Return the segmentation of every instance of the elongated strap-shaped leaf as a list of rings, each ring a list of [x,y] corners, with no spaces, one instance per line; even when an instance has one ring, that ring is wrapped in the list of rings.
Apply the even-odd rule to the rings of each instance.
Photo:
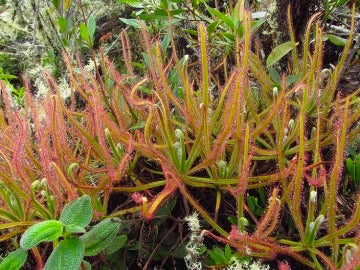
[[[0,264],[0,270],[19,270],[25,264],[28,254],[28,253],[26,250],[20,249],[10,253]]]
[[[65,240],[60,241],[58,246],[54,249],[47,261],[45,265],[43,270],[75,270],[79,269],[84,256],[84,247],[81,241],[78,237],[73,237]]]
[[[63,225],[61,222],[54,220],[48,220],[36,224],[30,227],[25,231],[20,240],[20,245],[22,248],[27,250],[32,248],[36,246],[40,243],[46,241],[52,241],[58,238],[62,235],[63,231]]]
[[[272,51],[269,55],[266,62],[266,66],[269,67],[275,64],[288,53],[293,49],[293,43],[290,41],[288,41],[274,48]],[[296,44],[297,46],[297,43]]]
[[[92,256],[97,254],[103,250],[108,247],[111,242],[118,232],[120,227],[120,222],[112,218],[107,218],[96,225],[88,232],[80,237],[81,240],[85,247],[85,256]]]
[[[65,206],[59,219],[60,222],[65,225],[76,225],[81,227],[84,228],[89,224],[92,218],[92,213],[93,213],[91,205],[90,198],[88,195],[83,195],[83,196],[77,199],[69,204]]]

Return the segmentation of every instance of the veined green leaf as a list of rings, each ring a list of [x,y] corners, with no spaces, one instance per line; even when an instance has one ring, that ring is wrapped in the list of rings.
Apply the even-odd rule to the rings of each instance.
[[[123,247],[127,241],[127,235],[121,235],[114,237],[112,241],[106,249],[106,255],[109,255],[114,253]]]
[[[291,41],[288,41],[274,48],[270,54],[269,55],[266,62],[266,66],[269,67],[275,64],[282,58],[287,54],[293,49]],[[297,42],[296,46],[298,44]]]
[[[208,7],[207,8],[207,9],[212,16],[219,19],[223,22],[233,31],[234,31],[235,27],[235,25],[233,21],[226,15],[225,15],[218,10],[214,8]]]
[[[60,5],[60,0],[52,0],[52,2],[56,9],[59,9]]]
[[[61,17],[59,17],[57,23],[59,27],[59,29],[61,33],[65,33],[67,32],[67,28],[68,22],[65,18]]]
[[[346,162],[346,166],[351,178],[354,179],[355,175],[355,168],[353,160],[351,158],[347,158],[345,162]]]
[[[62,235],[63,231],[63,225],[61,222],[54,220],[48,220],[41,222],[34,225],[30,227],[25,231],[20,240],[20,245],[22,248],[27,250],[32,248],[36,246],[40,243],[46,241],[52,241],[58,238]]]
[[[19,270],[25,264],[28,254],[27,250],[19,249],[18,250],[11,252],[0,264],[0,270]]]
[[[347,39],[342,38],[336,35],[330,34],[325,34],[324,37],[326,41],[327,39],[333,44],[340,47],[345,46],[345,45],[347,41]]]
[[[92,218],[93,211],[92,210],[90,197],[87,195],[83,195],[83,196],[77,199],[69,204],[65,206],[59,219],[60,222],[65,225],[76,225],[81,227],[84,228],[89,224]]]
[[[71,224],[70,225],[66,225],[64,228],[64,233],[67,234],[71,234],[86,233],[86,231],[83,227]]]
[[[96,225],[89,231],[85,234],[79,237],[81,240],[85,247],[85,256],[93,256],[97,254],[109,246],[118,232],[120,227],[120,222],[111,218],[107,218]]]
[[[120,3],[122,3],[130,6],[136,8],[143,8],[144,6],[143,1],[133,0],[116,0]]]
[[[92,39],[93,39],[95,33],[96,27],[96,22],[93,16],[94,15],[91,15],[88,20],[87,25],[88,34],[91,40]]]
[[[139,23],[137,19],[133,19],[119,18],[119,20],[120,20],[127,25],[131,26],[135,28],[139,29],[141,28]]]
[[[47,261],[45,265],[43,270],[72,270],[79,269],[84,256],[84,247],[81,241],[78,237],[73,237],[60,241],[57,247],[53,251]]]
[[[80,35],[83,40],[87,42],[89,41],[88,28],[84,23],[80,23]]]

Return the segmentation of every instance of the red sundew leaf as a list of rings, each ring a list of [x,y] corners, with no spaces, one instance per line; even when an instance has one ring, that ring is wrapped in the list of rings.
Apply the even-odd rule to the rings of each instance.
[[[291,268],[288,262],[286,261],[278,261],[278,269],[281,270],[291,270]]]
[[[319,177],[316,179],[314,179],[306,174],[304,175],[307,180],[309,184],[317,188],[319,188],[323,186],[324,184],[324,182],[321,177]]]
[[[146,210],[145,213],[143,212],[145,218],[148,219],[152,219],[155,213],[164,201],[168,198],[173,194],[174,194],[177,188],[177,184],[175,180],[171,178],[176,177],[171,173],[167,173],[165,172],[164,174],[167,181],[163,190],[159,193],[157,195],[153,201],[149,203],[149,206],[146,206]]]

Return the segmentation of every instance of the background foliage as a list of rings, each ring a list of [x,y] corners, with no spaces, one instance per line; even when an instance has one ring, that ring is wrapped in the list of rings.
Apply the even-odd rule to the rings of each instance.
[[[0,38],[5,49],[1,54],[2,71],[0,115],[0,173],[1,195],[0,224],[3,253],[17,248],[19,239],[27,228],[41,221],[57,220],[66,204],[85,194],[89,196],[94,212],[90,226],[103,219],[116,217],[122,220],[113,250],[107,249],[89,263],[96,269],[147,269],[155,266],[199,269],[211,266],[224,267],[250,267],[253,258],[260,258],[272,267],[295,267],[314,269],[353,269],[360,264],[358,255],[360,207],[358,196],[359,116],[359,88],[343,90],[341,81],[348,68],[356,65],[358,39],[355,7],[347,18],[347,28],[343,28],[336,11],[347,7],[345,2],[325,2],[318,5],[325,13],[311,15],[303,34],[299,38],[290,9],[285,9],[288,40],[267,43],[267,39],[277,39],[279,35],[271,27],[270,1],[226,3],[199,1],[96,1],[90,4],[84,1],[53,1],[42,6],[40,2],[22,6],[18,1],[1,4],[3,14],[10,16],[14,7],[19,7],[15,22],[1,21],[11,28]],[[25,267],[39,266],[59,244],[55,240],[52,244],[33,248],[31,258]],[[343,53],[325,66],[326,46],[336,44]],[[17,42],[24,46],[29,42],[28,50],[18,50]],[[21,83],[19,77],[26,69],[30,71]],[[327,22],[346,36],[328,29]],[[52,68],[39,71],[38,65]],[[37,16],[25,16],[33,10]]]

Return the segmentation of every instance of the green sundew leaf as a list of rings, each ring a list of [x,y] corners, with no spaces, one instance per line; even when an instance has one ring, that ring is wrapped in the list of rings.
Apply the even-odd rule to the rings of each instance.
[[[83,196],[66,205],[63,210],[59,219],[60,222],[65,225],[76,225],[85,228],[90,222],[92,218],[93,212],[91,204],[91,200],[89,196],[87,195],[83,195]]]
[[[108,247],[111,243],[118,232],[120,227],[120,219],[108,218],[95,225],[90,231],[80,237],[81,240],[85,247],[85,256],[93,256],[97,254]]]
[[[325,34],[324,37],[325,40],[329,39],[330,42],[336,46],[342,47],[343,45],[344,47],[347,41],[347,39],[342,38],[336,35],[330,34]]]
[[[92,39],[93,39],[95,33],[96,27],[96,22],[93,16],[94,15],[91,15],[88,20],[87,25],[88,34],[91,40]]]
[[[48,220],[41,222],[34,225],[30,227],[25,231],[20,240],[20,245],[22,248],[27,250],[32,248],[36,246],[40,243],[44,241],[51,241],[55,240],[61,236],[63,232],[63,225],[61,222],[54,220]]]
[[[269,67],[275,64],[293,49],[291,41],[288,41],[274,48],[268,57],[266,62],[266,66]],[[298,44],[297,42],[296,45]]]
[[[87,42],[89,41],[88,28],[84,23],[80,23],[80,35],[83,40]]]
[[[127,235],[120,235],[115,237],[114,237],[112,241],[109,245],[105,250],[106,255],[110,255],[121,249],[125,244],[127,241]]]
[[[237,225],[238,224],[237,219],[237,218],[233,216],[230,216],[227,218],[229,222],[233,225]]]
[[[0,219],[12,222],[17,221],[19,221],[19,218],[14,215],[12,214],[14,213],[11,213],[5,210],[1,209],[0,210]]]
[[[79,269],[84,256],[84,247],[82,241],[77,237],[72,237],[64,240],[60,241],[49,257],[45,265],[43,270],[72,270]]]
[[[135,28],[140,29],[141,27],[137,19],[133,19],[119,18],[120,22],[121,21],[127,25],[131,26]]]
[[[18,249],[18,250],[11,252],[0,264],[0,270],[19,270],[25,263],[27,259],[28,253],[27,251],[22,249]]]
[[[233,21],[226,15],[225,15],[222,13],[217,9],[209,7],[207,7],[207,9],[212,16],[219,19],[223,22],[233,31],[234,31],[235,27],[235,25]]]
[[[18,197],[12,193],[9,194],[10,202],[9,206],[13,213],[17,215],[20,219],[23,219],[24,215],[24,211],[23,206],[20,201]]]

